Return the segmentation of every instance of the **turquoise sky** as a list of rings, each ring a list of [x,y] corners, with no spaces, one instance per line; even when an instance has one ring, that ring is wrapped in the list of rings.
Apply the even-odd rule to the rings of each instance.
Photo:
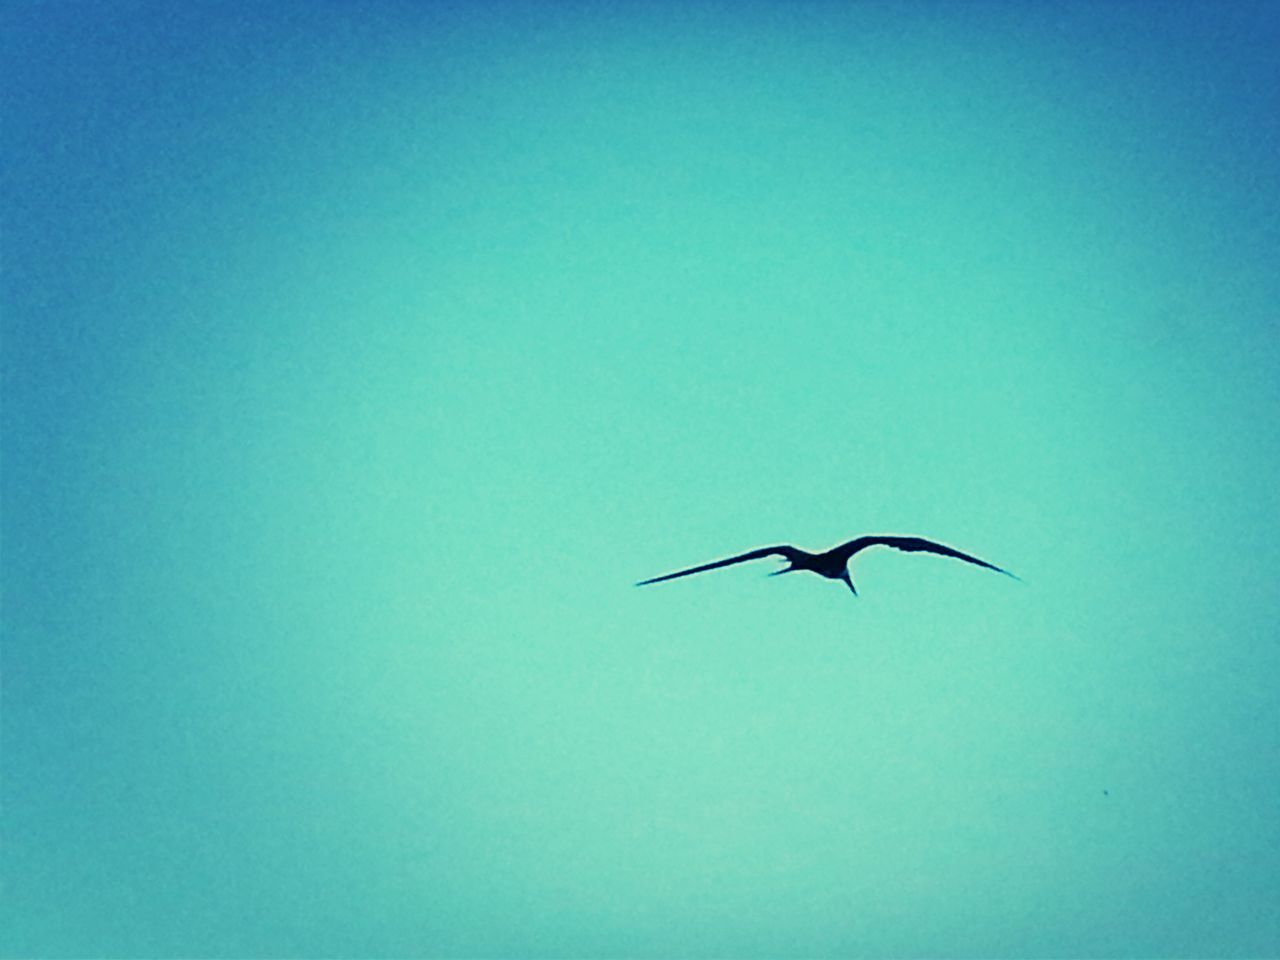
[[[2,954],[15,957],[1261,957],[1280,948],[1280,4],[532,3],[11,3],[0,5],[3,427]],[[766,579],[772,560],[635,590],[634,581],[778,541],[820,550],[862,533],[922,534],[1017,571],[1023,584],[945,558],[875,549],[853,561],[861,596],[811,575]]]

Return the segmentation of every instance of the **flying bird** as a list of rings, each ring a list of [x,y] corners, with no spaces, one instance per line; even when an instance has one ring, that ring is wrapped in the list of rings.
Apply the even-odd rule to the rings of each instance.
[[[856,597],[857,592],[848,569],[849,560],[856,553],[870,546],[885,546],[908,552],[928,552],[965,561],[1017,579],[1015,574],[961,551],[923,538],[877,535],[870,535],[857,538],[817,554],[788,545],[765,547],[727,558],[638,582],[638,586],[669,580],[739,563],[776,555],[788,562],[789,566],[774,572],[771,576],[802,570],[813,572],[826,578],[845,582]]]

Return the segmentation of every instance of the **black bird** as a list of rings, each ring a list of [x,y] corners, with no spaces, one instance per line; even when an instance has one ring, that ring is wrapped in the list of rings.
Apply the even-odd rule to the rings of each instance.
[[[923,551],[959,559],[1017,579],[1016,575],[983,560],[944,545],[921,538],[877,535],[857,538],[832,548],[824,553],[816,554],[788,545],[767,547],[639,582],[637,586],[660,582],[742,562],[777,555],[789,562],[790,566],[774,572],[771,576],[802,570],[810,571],[830,579],[843,580],[856,597],[857,593],[848,570],[848,562],[854,554],[868,547],[881,545],[908,552]]]

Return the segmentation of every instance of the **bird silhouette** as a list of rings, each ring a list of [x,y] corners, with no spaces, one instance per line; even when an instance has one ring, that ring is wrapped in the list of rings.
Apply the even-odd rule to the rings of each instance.
[[[1017,579],[1015,574],[978,558],[955,549],[923,538],[879,535],[858,537],[817,555],[787,544],[757,549],[742,554],[638,582],[636,587],[699,573],[717,568],[775,555],[781,557],[791,565],[775,572],[771,576],[802,570],[813,572],[826,578],[845,582],[856,597],[857,592],[848,569],[849,560],[856,553],[870,546],[885,546],[908,552],[928,552],[965,561]]]

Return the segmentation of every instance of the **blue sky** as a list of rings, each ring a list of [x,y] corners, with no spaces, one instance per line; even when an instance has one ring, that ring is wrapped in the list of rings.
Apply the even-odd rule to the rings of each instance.
[[[1280,953],[1280,483],[1280,101],[1280,8],[1275,4],[294,4],[10,3],[0,13],[5,88],[3,223],[3,932],[5,956],[1127,956],[1260,956]],[[930,536],[1020,573],[1023,584],[939,557],[868,550],[852,566],[862,596],[813,576],[766,579],[771,560],[636,590],[634,581],[773,542],[818,549],[872,532]]]

